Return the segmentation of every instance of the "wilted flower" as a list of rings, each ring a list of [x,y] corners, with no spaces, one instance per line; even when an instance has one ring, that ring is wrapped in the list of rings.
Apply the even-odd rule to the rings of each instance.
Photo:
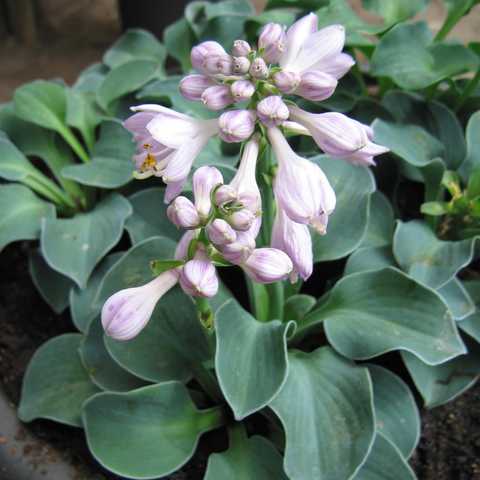
[[[123,341],[132,339],[141,332],[150,319],[156,305],[162,296],[176,284],[178,280],[178,274],[174,271],[168,271],[163,273],[153,280],[145,285],[138,287],[125,289],[117,292],[108,299],[103,306],[101,314],[101,321],[106,334],[114,339]]]

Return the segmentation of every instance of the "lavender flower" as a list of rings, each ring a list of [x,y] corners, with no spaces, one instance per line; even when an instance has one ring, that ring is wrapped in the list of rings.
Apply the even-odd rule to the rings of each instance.
[[[235,102],[238,102],[248,100],[252,97],[255,92],[255,87],[253,83],[247,80],[238,80],[233,82],[231,86],[231,93]]]
[[[215,85],[205,89],[201,96],[201,100],[208,109],[215,111],[222,110],[229,105],[235,101],[231,94],[230,87],[226,85]]]
[[[251,48],[247,41],[242,40],[235,40],[233,44],[232,51],[232,55],[235,57],[247,57],[251,50]]]
[[[204,166],[196,170],[193,176],[193,189],[195,201],[195,206],[201,218],[205,220],[209,216],[212,205],[211,204],[211,193],[214,187],[223,184],[223,177],[221,173],[216,167]]]
[[[191,62],[193,67],[199,72],[204,73],[205,71],[205,64],[208,58],[212,56],[226,56],[227,54],[223,47],[218,43],[214,41],[205,41],[196,46],[192,48],[191,55]]]
[[[103,306],[101,314],[101,321],[106,334],[114,339],[123,341],[132,339],[142,331],[150,319],[154,309],[161,297],[177,283],[178,279],[178,275],[173,271],[168,271],[163,273],[153,280],[145,285],[138,287],[125,289],[117,292],[108,299]]]
[[[186,99],[194,101],[200,101],[203,92],[208,88],[215,85],[214,81],[210,78],[208,76],[196,74],[192,74],[185,77],[180,81],[179,88],[180,92]]]
[[[228,111],[222,114],[218,119],[219,133],[220,137],[225,141],[231,143],[240,142],[248,139],[252,135],[254,130],[256,117],[254,112],[249,110],[234,110],[232,111]]]
[[[265,98],[258,103],[256,112],[259,119],[265,126],[270,127],[281,125],[289,116],[289,110],[280,96],[276,96],[272,95]]]
[[[215,296],[218,290],[218,280],[215,267],[206,257],[199,256],[199,258],[195,258],[185,263],[181,271],[179,278],[180,284],[185,293],[197,297],[211,297]]]
[[[276,23],[268,23],[263,28],[259,37],[258,44],[259,48],[263,51],[262,55],[266,62],[271,63],[275,63],[278,61],[285,49],[286,36],[285,31],[285,27]]]
[[[177,196],[167,209],[167,215],[170,221],[180,228],[189,229],[195,229],[200,225],[201,221],[200,217],[193,203],[188,198],[181,196]]]
[[[235,242],[237,238],[237,234],[233,228],[223,219],[218,218],[213,220],[211,224],[207,226],[207,233],[209,238],[212,243],[218,246],[226,245]]]
[[[247,57],[234,57],[233,60],[233,68],[232,66],[233,73],[241,75],[248,73],[251,64]]]
[[[259,283],[271,283],[283,280],[289,276],[293,269],[293,264],[287,254],[280,250],[273,248],[260,248],[254,250],[242,266],[245,272],[255,281]]]

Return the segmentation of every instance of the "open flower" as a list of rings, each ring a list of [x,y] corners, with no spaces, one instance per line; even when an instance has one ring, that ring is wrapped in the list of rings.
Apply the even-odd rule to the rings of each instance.
[[[310,225],[320,233],[325,233],[326,226],[325,217],[331,214],[335,207],[336,199],[335,194],[327,178],[319,166],[310,161],[299,156],[291,149],[288,143],[278,128],[275,127],[268,129],[268,135],[278,162],[279,166],[274,185],[275,196],[279,205],[294,222]]]
[[[159,105],[142,105],[136,107],[132,107],[132,111],[145,112],[153,115],[145,127],[153,139],[161,145],[169,149],[167,154],[157,165],[155,174],[162,177],[163,181],[168,184],[172,183],[176,184],[174,191],[180,190],[189,173],[194,160],[212,136],[218,133],[218,123],[217,119],[209,120],[202,120],[196,119]]]
[[[150,282],[140,287],[130,288],[122,290],[117,292],[108,299],[103,306],[101,314],[101,321],[106,334],[114,339],[123,341],[131,339],[138,335],[147,324],[157,303],[163,295],[175,285],[178,280],[178,274],[174,271],[168,271],[161,274]]]

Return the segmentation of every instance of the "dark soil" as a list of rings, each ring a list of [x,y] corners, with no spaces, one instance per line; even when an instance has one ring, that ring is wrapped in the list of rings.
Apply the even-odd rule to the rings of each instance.
[[[5,248],[1,256],[0,301],[0,382],[11,401],[17,405],[20,397],[22,378],[31,356],[40,345],[53,336],[75,330],[67,312],[60,316],[55,315],[41,298],[32,283],[28,271],[28,244],[16,245]],[[410,461],[420,480],[480,480],[480,383],[455,401],[446,406],[422,413],[422,436],[418,449]],[[64,426],[53,422],[38,420],[24,427],[39,438],[46,441],[79,467],[87,479],[119,479],[101,469],[91,457],[85,443],[83,432],[79,429]],[[203,477],[206,455],[201,453],[180,471],[168,478],[172,480],[198,480]],[[199,450],[204,450],[210,439],[204,437]]]

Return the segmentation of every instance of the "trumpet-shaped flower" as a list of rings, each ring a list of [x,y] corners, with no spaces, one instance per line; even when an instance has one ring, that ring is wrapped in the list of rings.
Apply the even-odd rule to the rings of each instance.
[[[331,112],[320,114],[315,114],[307,112],[293,105],[290,109],[290,115],[291,119],[307,128],[310,133],[317,144],[324,152],[332,156],[342,158],[357,164],[366,165],[374,164],[373,156],[387,152],[388,148],[376,144],[371,141],[373,137],[373,133],[370,127],[339,113]]]
[[[156,142],[169,149],[168,154],[161,160],[156,168],[156,175],[161,176],[166,184],[176,184],[170,194],[181,189],[182,182],[186,179],[193,163],[197,156],[211,137],[218,133],[218,123],[216,119],[210,120],[198,120],[165,107],[158,105],[143,105],[135,107],[131,110],[154,114],[146,125],[146,129]]]
[[[290,219],[281,208],[277,208],[276,216],[272,231],[272,235],[271,246],[285,252],[291,260],[293,265],[293,269],[290,278],[292,282],[295,282],[299,275],[304,281],[309,278],[313,269],[313,259],[311,235],[306,225],[297,223]]]
[[[318,165],[297,155],[291,148],[278,128],[275,127],[268,129],[268,135],[277,159],[279,166],[275,180],[274,187],[275,196],[278,204],[294,222],[310,225],[321,233],[325,233],[325,215],[330,215],[334,210],[336,201],[335,194],[325,175]]]
[[[286,279],[291,273],[293,269],[293,264],[287,254],[280,250],[273,248],[260,248],[254,250],[242,265],[242,267],[247,274],[254,280],[259,283],[272,283]]]
[[[178,274],[174,271],[168,271],[163,273],[153,280],[145,285],[138,287],[125,289],[117,292],[108,299],[103,306],[101,314],[101,321],[106,334],[114,339],[123,341],[131,339],[138,335],[147,324],[157,303],[163,295],[175,285],[178,280]]]

